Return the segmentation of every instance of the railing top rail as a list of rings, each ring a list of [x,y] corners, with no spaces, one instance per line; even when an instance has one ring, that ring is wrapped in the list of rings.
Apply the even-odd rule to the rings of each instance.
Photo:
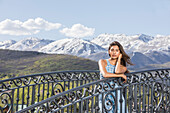
[[[140,71],[131,72],[126,74],[127,75],[135,74],[140,73],[148,72],[157,71],[170,70],[170,68],[160,68],[156,69],[152,69]]]
[[[21,76],[11,78],[2,80],[0,80],[0,84],[2,82],[10,81],[11,80],[23,78],[31,77],[35,76],[33,77],[44,75],[54,74],[63,73],[73,73],[80,72],[78,73],[83,72],[96,72],[96,73],[100,71],[98,70],[68,70],[66,71],[56,71],[43,73],[33,74]],[[147,72],[156,71],[170,70],[170,68],[166,68],[164,69],[155,69],[140,71],[132,72],[125,74],[127,75],[130,76],[128,75],[134,74]]]

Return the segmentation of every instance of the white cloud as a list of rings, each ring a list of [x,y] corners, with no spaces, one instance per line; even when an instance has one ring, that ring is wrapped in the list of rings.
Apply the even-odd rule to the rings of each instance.
[[[65,35],[66,36],[71,37],[82,38],[80,37],[92,36],[94,33],[95,29],[93,28],[89,28],[84,26],[84,25],[79,24],[75,24],[70,28],[65,28],[62,30],[59,31]]]
[[[15,20],[13,21],[9,19],[3,20],[5,21],[0,22],[0,34],[17,35],[15,36],[24,35],[30,35],[35,34],[39,32],[41,31],[39,30],[45,30],[49,31],[47,30],[57,29],[62,26],[60,25],[62,24],[56,23],[51,23],[41,18],[37,18],[35,19],[28,19],[28,20],[24,22],[18,21],[20,20]]]

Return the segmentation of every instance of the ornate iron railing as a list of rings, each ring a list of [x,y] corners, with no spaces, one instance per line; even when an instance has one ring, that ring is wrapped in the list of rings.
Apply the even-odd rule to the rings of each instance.
[[[4,80],[0,80],[0,108],[1,112],[5,110],[12,112],[18,111],[27,107],[31,105],[46,99],[52,96],[62,92],[79,86],[99,79],[99,72],[97,71],[61,71],[59,72],[55,72],[45,73],[30,75],[22,76]]]
[[[74,112],[77,113],[83,113],[88,112],[93,113],[104,112],[108,112],[114,108],[115,112],[130,113],[142,113],[140,112],[146,113],[165,112],[170,113],[170,69],[160,69],[156,70],[153,70],[137,72],[133,72],[128,74],[127,75],[128,80],[126,84],[122,84],[121,78],[106,78],[99,81],[99,71],[68,71],[47,73],[41,74],[22,76],[0,81],[0,102],[0,109],[2,113],[6,110],[11,113],[15,112],[19,113],[28,112],[32,113],[37,112],[37,113],[41,112],[70,113]],[[107,99],[106,100],[107,96],[112,96],[114,101]],[[101,96],[103,100],[102,103],[99,103],[99,96]],[[112,94],[113,91],[115,95]],[[119,109],[121,111],[116,111]],[[116,97],[120,96],[120,98]]]

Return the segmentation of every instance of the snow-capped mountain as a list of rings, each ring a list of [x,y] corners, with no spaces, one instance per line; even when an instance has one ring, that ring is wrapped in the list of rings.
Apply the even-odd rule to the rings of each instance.
[[[6,49],[12,45],[16,43],[16,41],[12,40],[5,40],[7,41],[0,42],[0,49]]]
[[[101,46],[106,49],[108,48],[110,43],[114,41],[117,41],[121,43],[127,53],[138,52],[145,53],[143,54],[150,53],[152,51],[158,51],[166,53],[164,54],[169,54],[170,42],[170,36],[159,36],[153,37],[146,35],[142,34],[138,35],[129,36],[122,34],[102,34],[92,40],[90,41]]]
[[[50,43],[50,44],[43,47],[38,51],[40,52],[49,53],[53,54],[51,53],[62,54],[68,54],[78,56],[84,57],[90,55],[94,53],[103,52],[101,51],[106,51],[106,50],[98,45],[95,44],[89,41],[84,40],[79,38],[74,38],[72,39],[66,39],[58,40],[54,42]]]
[[[50,43],[54,41],[52,40],[48,40],[36,38],[30,37],[31,38],[27,38],[19,41],[9,47],[8,49],[13,50],[29,51],[37,51],[42,47],[49,44]]]
[[[162,64],[168,62],[170,62],[170,36],[164,36],[158,35],[154,37],[142,34],[137,35],[129,36],[122,34],[102,34],[92,40],[90,41],[97,44],[106,49],[108,48],[110,43],[114,41],[117,41],[121,43],[125,50],[130,56],[132,60],[132,61],[135,65],[134,64],[133,68],[139,68],[147,66],[150,64]],[[100,58],[106,56],[106,53],[99,53],[89,56],[89,59],[96,60],[102,59]]]
[[[127,54],[132,58],[132,62],[135,64],[135,68],[137,68],[151,64],[160,64],[168,62],[170,62],[170,36],[166,36],[158,35],[154,37],[142,34],[134,35],[130,36],[123,34],[100,34],[100,35],[90,41],[84,40],[85,39],[75,38],[65,39],[53,41],[54,40],[49,40],[34,38],[28,38],[18,41],[19,42],[13,41],[6,41],[0,42],[0,49],[23,50],[21,51],[36,51],[53,54],[68,54],[86,58],[97,61],[100,59],[104,59],[109,58],[107,51],[108,47],[111,42],[116,41],[120,42],[124,48]]]
[[[97,44],[101,46],[106,49],[108,48],[110,43],[114,41],[117,41],[121,43],[121,44],[124,48],[126,50],[131,51],[129,50],[130,48],[134,50],[135,49],[137,50],[142,45],[145,43],[144,40],[144,35],[142,34],[143,35],[138,35],[128,36],[124,34],[102,34],[92,40],[90,41]],[[133,47],[134,46],[136,47]]]
[[[163,52],[165,54],[170,55],[170,51],[169,53],[170,49],[170,36],[158,36],[160,35],[157,36],[152,40],[148,42],[148,46],[146,43],[145,47],[145,50],[147,50],[145,54],[148,53],[155,51]],[[146,49],[149,48],[148,50]]]

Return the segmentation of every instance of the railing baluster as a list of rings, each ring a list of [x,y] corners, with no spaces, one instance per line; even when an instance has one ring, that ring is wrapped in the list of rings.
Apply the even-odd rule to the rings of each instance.
[[[137,104],[138,106],[137,101],[137,85],[135,83],[134,88],[134,111],[137,112],[138,111],[137,108]]]
[[[71,108],[71,113],[72,113],[72,106],[69,106],[67,108],[67,113],[69,113],[69,107]],[[70,88],[70,81],[68,81],[68,85],[67,86],[69,90]],[[67,102],[68,103],[69,103],[68,99]]]
[[[45,83],[43,83],[42,96],[42,100],[44,100],[45,87]]]
[[[32,97],[31,104],[33,105],[35,102],[35,85],[33,85],[32,88]],[[34,110],[32,110],[31,113],[34,113]]]
[[[11,97],[11,113],[15,112],[14,111],[14,95],[15,89],[12,89],[12,90],[11,94],[12,92]]]
[[[47,98],[48,98],[50,94],[49,89],[49,81],[47,84]]]
[[[117,105],[119,105],[119,101],[118,98],[116,98],[116,103],[115,101],[116,105],[115,103],[116,107],[115,105],[116,111],[117,113],[120,106]],[[116,88],[115,93],[115,97],[119,97],[118,96],[118,90]]]
[[[84,112],[83,107],[83,100],[80,101],[80,106],[79,113],[83,113]]]
[[[29,105],[29,97],[30,99],[29,94],[29,87],[31,86],[26,87],[28,88],[27,97],[27,108]]]
[[[53,90],[54,83],[52,81],[51,86],[51,96],[55,95],[54,94],[54,88]]]
[[[41,101],[40,100],[40,84],[38,84],[38,91],[37,98],[37,102]]]
[[[143,85],[143,94],[142,98],[143,96],[142,105],[142,113],[145,113],[146,111],[146,95],[145,86],[145,82]]]
[[[166,109],[167,113],[168,113],[168,99],[169,99],[170,102],[170,97],[168,98],[168,79],[166,79],[165,82],[165,93],[164,93],[166,97],[165,96]],[[169,106],[170,108],[170,104],[169,102]],[[170,83],[169,86],[170,88]],[[170,111],[169,110],[169,112],[170,112]]]
[[[97,95],[95,99],[95,107],[94,105],[95,109],[95,113],[97,113],[99,110],[99,102],[98,98],[99,100],[99,95]]]
[[[123,89],[121,87],[120,92],[120,100],[118,101],[120,104],[120,113],[122,113],[124,111],[122,110],[124,106],[122,105],[123,103],[123,97],[122,99],[123,93],[122,94],[123,90],[122,92]]]
[[[16,111],[18,111],[18,107],[19,97],[19,89],[18,87],[17,91],[16,104]]]
[[[24,102],[25,98],[24,100],[25,96],[25,92],[24,94],[25,87],[23,87],[22,90],[22,110],[24,107]]]
[[[90,107],[91,108],[91,113],[93,113],[94,110],[94,96],[92,96],[92,98],[91,98],[91,106]],[[92,89],[94,89],[94,85],[92,85]],[[93,92],[91,92],[92,94],[93,95]],[[93,91],[93,90],[92,91]]]
[[[93,113],[94,109],[94,95],[91,100],[91,113]]]
[[[124,87],[124,94],[125,106],[125,113],[129,112],[128,111],[128,109],[127,105],[128,107],[127,94],[127,87],[128,86]]]
[[[129,88],[129,103],[130,113],[132,113],[132,85],[130,83]]]
[[[35,102],[35,85],[33,85],[32,88],[32,100],[31,104],[34,104]]]
[[[154,89],[153,82],[151,82],[151,99],[150,108],[150,112],[153,113],[154,112],[153,103],[153,93]]]
[[[141,104],[141,85],[143,84],[139,83],[138,87],[139,87],[138,95],[139,105],[138,106],[139,110],[138,108],[139,113],[141,113],[141,107],[142,109]]]
[[[64,81],[64,90],[62,91],[66,91],[66,81]],[[65,103],[65,102],[62,98],[62,105],[66,104]],[[64,109],[61,109],[61,113],[64,113]],[[68,99],[70,97],[68,93]]]
[[[74,113],[77,113],[77,104],[76,102],[73,106],[74,108]],[[71,113],[73,112],[71,109]]]
[[[147,103],[148,101],[147,106],[148,113],[149,113],[149,96],[150,98],[149,90],[150,92],[149,81],[147,84],[147,99],[148,100]]]

